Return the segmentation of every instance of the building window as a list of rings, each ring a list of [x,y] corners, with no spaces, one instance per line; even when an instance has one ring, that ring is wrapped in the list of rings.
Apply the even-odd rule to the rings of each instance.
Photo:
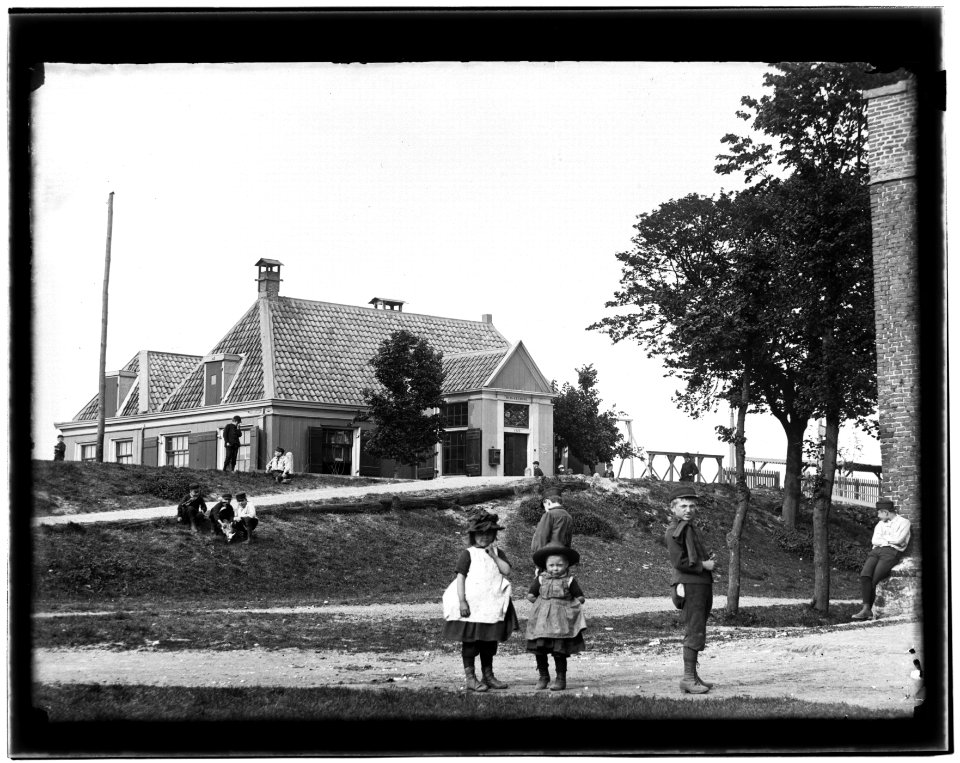
[[[131,438],[130,440],[125,440],[115,441],[115,459],[117,463],[126,464],[133,464],[133,442]]]
[[[504,403],[504,426],[512,428],[529,428],[529,405]]]
[[[80,461],[96,461],[96,444],[80,444]]]
[[[468,418],[467,411],[468,403],[465,401],[462,402],[450,403],[444,405],[442,410],[443,416],[443,423],[445,428],[467,427],[468,423]]]
[[[456,431],[443,433],[443,474],[466,474],[466,431]]]
[[[189,435],[186,434],[182,435],[168,435],[165,439],[165,451],[166,455],[165,462],[167,466],[185,467],[189,465]]]

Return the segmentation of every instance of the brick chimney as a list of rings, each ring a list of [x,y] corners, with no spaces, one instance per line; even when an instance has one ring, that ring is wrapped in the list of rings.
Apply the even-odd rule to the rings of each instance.
[[[482,314],[482,319],[481,317],[482,322],[488,324],[492,324],[492,314]]]
[[[262,258],[255,263],[258,268],[258,298],[264,298],[275,297],[279,295],[280,273],[281,262],[276,260]]]

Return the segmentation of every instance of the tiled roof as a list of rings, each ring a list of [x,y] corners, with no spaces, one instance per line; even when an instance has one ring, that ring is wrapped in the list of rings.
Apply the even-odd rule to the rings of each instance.
[[[376,387],[376,382],[369,360],[375,355],[380,343],[396,330],[405,329],[427,340],[433,347],[446,355],[496,349],[504,353],[509,347],[507,340],[489,323],[281,297],[270,303],[273,330],[276,395],[282,399],[354,405],[363,405],[362,393],[363,387]]]
[[[511,347],[505,338],[489,323],[290,298],[277,296],[266,301],[266,310],[272,330],[275,394],[278,399],[362,406],[362,388],[377,386],[369,360],[374,356],[380,343],[396,330],[406,329],[426,339],[434,348],[444,353],[444,367],[449,374],[443,390],[447,392],[480,388]],[[202,356],[150,352],[150,410],[175,411],[201,407],[203,390]],[[264,375],[260,325],[260,299],[210,352],[241,355],[242,361],[224,403],[236,404],[264,399]],[[79,418],[96,418],[97,397],[82,410]],[[123,411],[123,416],[137,413],[135,401]],[[136,355],[129,365],[135,371],[138,359]]]
[[[446,374],[442,391],[447,394],[459,391],[464,391],[480,389],[489,379],[493,372],[509,351],[505,348],[491,351],[449,355],[445,355],[443,359],[443,367]]]
[[[97,420],[99,413],[99,391],[80,411],[74,419],[78,421],[85,420]],[[138,372],[139,366],[139,352],[120,369],[126,371]]]
[[[176,353],[149,351],[149,375],[150,379],[149,400],[149,411],[157,411],[170,393],[183,379],[184,375],[197,364],[201,357]],[[133,389],[124,408],[118,415],[122,416],[137,415],[139,408],[139,378],[133,383]],[[99,411],[98,394],[80,411],[75,420],[95,420]],[[139,373],[139,352],[120,370]]]
[[[232,329],[213,349],[210,354],[225,353],[242,355],[243,361],[234,380],[226,404],[262,399],[264,395],[258,303],[254,303]],[[164,411],[182,410],[198,407],[202,404],[203,384],[203,370],[199,362],[203,358],[197,357],[193,366],[185,371],[186,379],[181,375],[182,382],[170,396],[163,406]]]

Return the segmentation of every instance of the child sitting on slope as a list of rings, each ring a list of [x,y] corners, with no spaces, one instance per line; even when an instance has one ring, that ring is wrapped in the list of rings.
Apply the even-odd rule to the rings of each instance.
[[[467,690],[482,692],[492,689],[507,689],[508,685],[498,680],[493,673],[493,657],[497,651],[498,642],[506,641],[510,634],[520,626],[511,599],[511,586],[505,575],[509,574],[511,566],[505,555],[496,545],[497,530],[505,529],[498,524],[498,515],[484,512],[471,522],[467,529],[470,546],[461,553],[456,566],[456,577],[443,594],[443,612],[446,620],[442,634],[443,638],[462,642],[462,657]],[[478,681],[475,674],[475,658],[479,653],[483,678]]]
[[[585,648],[582,634],[587,625],[581,606],[586,600],[579,584],[569,572],[569,567],[579,563],[579,554],[572,548],[559,544],[551,544],[543,547],[532,555],[538,569],[543,569],[530,587],[527,598],[533,604],[526,627],[527,651],[535,654],[539,677],[536,687],[539,691],[548,688],[553,691],[564,690],[566,686],[567,656],[578,653]],[[556,672],[556,679],[551,684],[547,662],[549,654],[553,655]]]

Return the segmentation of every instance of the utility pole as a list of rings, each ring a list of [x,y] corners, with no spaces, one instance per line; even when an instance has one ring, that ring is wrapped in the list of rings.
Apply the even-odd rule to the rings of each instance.
[[[110,264],[113,209],[113,198],[114,194],[111,190],[108,199],[108,218],[102,300],[102,317],[99,374],[98,418],[96,452],[96,461],[102,464],[104,453],[105,416],[106,406],[106,381],[105,377],[106,363],[106,352],[108,316],[108,291]]]

